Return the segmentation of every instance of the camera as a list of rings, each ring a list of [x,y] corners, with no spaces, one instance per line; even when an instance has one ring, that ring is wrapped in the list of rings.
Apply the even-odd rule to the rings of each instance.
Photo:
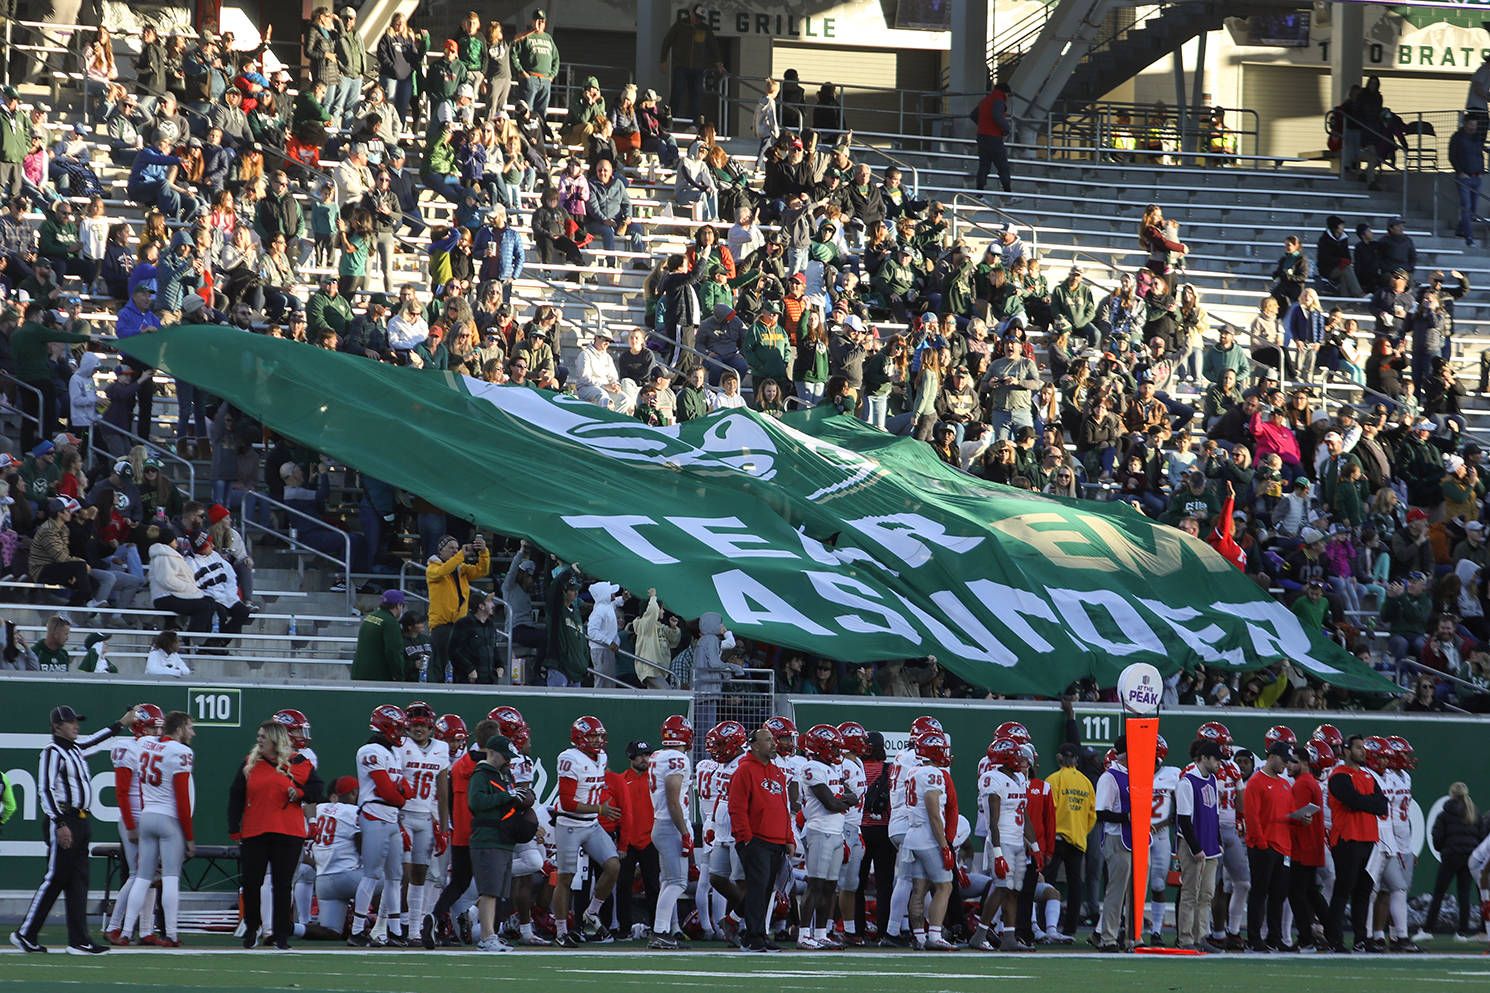
[[[468,546],[464,554],[464,560],[466,564],[475,566],[479,563],[479,553],[473,546]]]

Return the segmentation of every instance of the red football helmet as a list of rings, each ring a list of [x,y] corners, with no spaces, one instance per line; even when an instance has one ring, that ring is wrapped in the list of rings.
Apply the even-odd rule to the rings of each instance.
[[[1412,746],[1405,738],[1399,735],[1392,735],[1385,739],[1389,747],[1392,763],[1391,767],[1403,771],[1409,771],[1415,768],[1417,764]]]
[[[694,737],[694,730],[688,719],[681,715],[673,715],[664,720],[660,729],[660,737],[663,747],[670,747],[685,751],[691,748]]]
[[[522,714],[515,708],[504,705],[491,709],[486,718],[497,722],[501,734],[511,739],[518,728],[527,726]]]
[[[801,739],[800,745],[803,753],[827,764],[834,764],[840,761],[843,747],[843,741],[836,727],[828,723],[813,726]]]
[[[135,738],[140,738],[150,736],[158,736],[163,733],[164,713],[159,706],[152,704],[141,704],[136,709],[137,719],[131,727]]]
[[[394,746],[401,744],[408,730],[408,722],[404,711],[395,705],[381,705],[373,710],[370,719],[370,728],[382,735]]]
[[[769,717],[762,726],[771,733],[776,743],[778,755],[789,756],[795,753],[797,746],[797,730],[795,724],[789,719],[778,716]]]
[[[861,757],[866,757],[872,752],[867,730],[858,722],[849,721],[840,724],[837,728],[845,752]]]
[[[692,940],[697,941],[704,939],[704,932],[699,912],[695,909],[687,917],[682,926],[683,933]]]
[[[1213,721],[1203,724],[1197,731],[1197,739],[1215,742],[1221,749],[1223,757],[1229,759],[1232,754],[1233,739],[1227,727],[1223,723]]]
[[[417,724],[424,724],[432,728],[439,717],[433,708],[423,701],[415,701],[404,709],[405,717],[411,727]]]
[[[1115,748],[1109,748],[1103,759],[1103,766],[1104,770],[1110,768],[1117,759],[1117,753]]]
[[[718,754],[711,753],[717,762],[726,763],[741,753],[750,735],[745,727],[737,721],[728,720],[719,723],[709,733],[717,737],[718,745]]]
[[[944,730],[938,719],[927,715],[923,715],[915,719],[911,726],[911,735],[913,739],[920,734],[928,732],[943,732]]]
[[[1265,745],[1264,752],[1274,744],[1281,741],[1293,746],[1297,746],[1298,740],[1296,734],[1288,727],[1284,725],[1274,725],[1268,729],[1264,737]]]
[[[916,737],[914,744],[916,753],[922,761],[937,767],[946,768],[952,763],[951,744],[947,736],[939,731],[929,731]]]
[[[469,731],[466,724],[462,718],[454,714],[447,714],[439,717],[436,721],[434,727],[434,737],[448,744],[451,757],[455,758],[466,749],[469,741]]]
[[[996,730],[994,736],[995,740],[1004,739],[1013,740],[1018,746],[1030,743],[1031,737],[1025,726],[1020,722],[1009,721],[1001,724]]]
[[[1365,764],[1370,768],[1378,772],[1386,771],[1389,761],[1389,746],[1385,739],[1378,736],[1372,736],[1364,739],[1363,746],[1366,752],[1366,759]]]
[[[586,715],[577,719],[571,726],[571,743],[580,751],[593,759],[597,758],[604,749],[608,741],[608,736],[605,728],[598,718]]]
[[[303,749],[307,747],[312,739],[310,723],[303,713],[294,709],[286,709],[280,711],[273,716],[273,720],[285,725],[292,744],[296,749]]]
[[[1156,735],[1156,762],[1160,764],[1166,759],[1169,751],[1167,744],[1162,735]]]
[[[1311,740],[1304,747],[1305,752],[1311,772],[1317,776],[1322,774],[1333,767],[1337,762],[1333,749],[1323,740]]]
[[[1332,724],[1324,723],[1316,727],[1311,736],[1311,740],[1325,742],[1337,756],[1343,752],[1344,746],[1344,737],[1338,728]]]
[[[719,761],[717,757],[721,749],[721,744],[717,724],[716,727],[708,730],[705,735],[704,742],[704,752],[710,758]]]
[[[994,739],[989,746],[987,754],[989,759],[996,768],[1018,768],[1020,764],[1021,752],[1021,746],[1010,738]]]

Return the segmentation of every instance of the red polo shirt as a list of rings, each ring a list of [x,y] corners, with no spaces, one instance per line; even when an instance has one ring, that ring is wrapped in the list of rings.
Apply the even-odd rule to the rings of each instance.
[[[1270,776],[1260,769],[1248,780],[1244,792],[1244,808],[1247,827],[1246,842],[1247,847],[1270,848],[1286,856],[1291,852],[1290,822],[1287,816],[1293,809],[1290,784],[1282,776]]]

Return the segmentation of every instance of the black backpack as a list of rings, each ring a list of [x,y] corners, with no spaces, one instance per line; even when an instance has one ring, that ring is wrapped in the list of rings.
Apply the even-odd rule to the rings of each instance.
[[[867,788],[864,800],[864,812],[873,816],[882,816],[889,813],[890,807],[890,779],[888,762],[882,766],[880,774]]]

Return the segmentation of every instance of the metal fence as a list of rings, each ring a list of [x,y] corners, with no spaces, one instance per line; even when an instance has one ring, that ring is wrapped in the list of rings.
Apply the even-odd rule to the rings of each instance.
[[[692,721],[695,731],[693,755],[695,761],[704,758],[703,743],[706,732],[721,721],[730,720],[738,721],[748,729],[758,728],[768,717],[777,712],[774,670],[748,669],[739,672],[723,669],[695,670],[692,674],[693,710]]]

